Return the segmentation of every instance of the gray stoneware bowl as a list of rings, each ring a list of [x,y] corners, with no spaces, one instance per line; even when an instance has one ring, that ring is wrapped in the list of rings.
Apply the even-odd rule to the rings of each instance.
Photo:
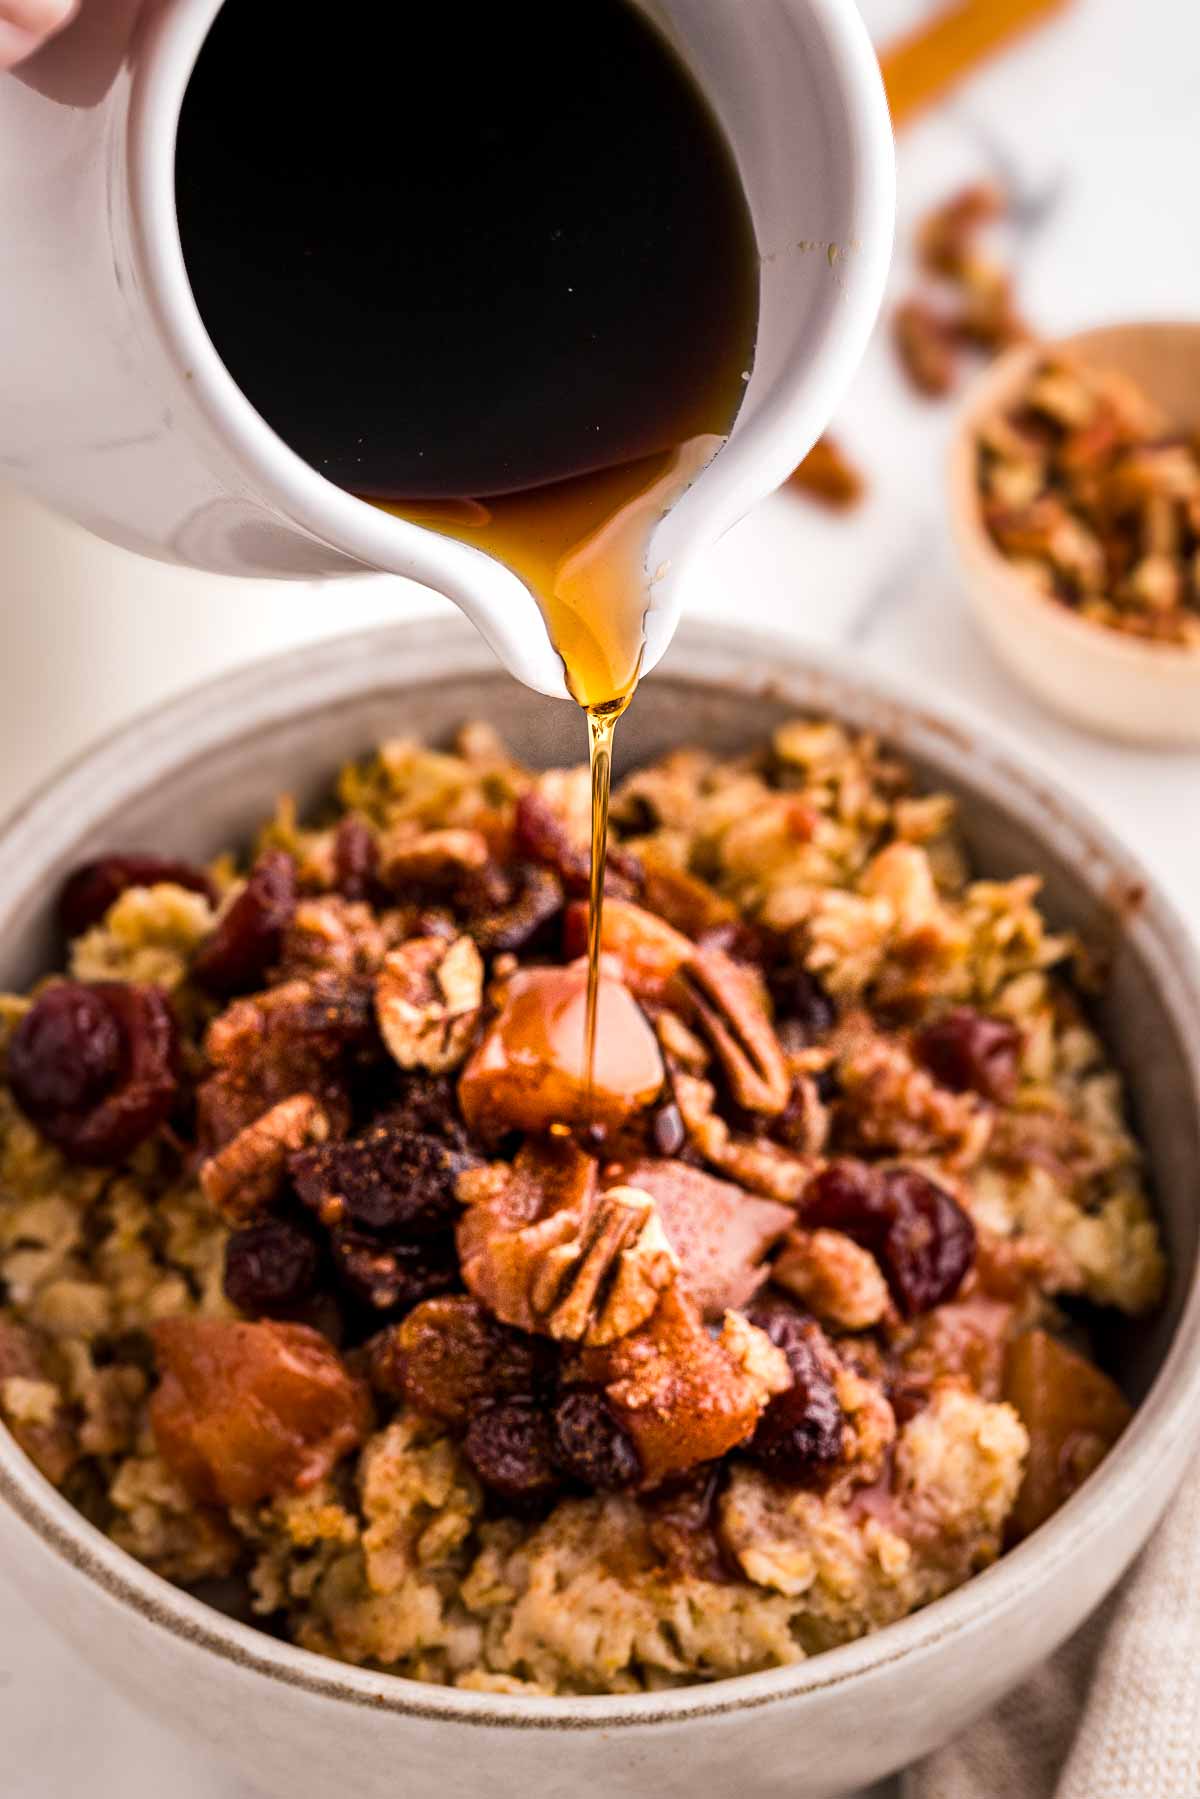
[[[974,732],[933,718],[833,664],[738,629],[690,625],[621,727],[625,766],[691,738],[728,753],[753,743],[795,709],[818,709],[880,732],[915,762],[923,778],[958,793],[977,866],[999,876],[1040,869],[1054,922],[1080,930],[1112,955],[1104,1022],[1147,1141],[1174,1274],[1166,1309],[1119,1350],[1137,1416],[1103,1467],[1048,1525],[968,1586],[874,1636],[788,1669],[660,1694],[556,1701],[454,1692],[331,1663],[228,1620],[138,1566],[75,1514],[0,1431],[0,1549],[6,1569],[44,1615],[149,1712],[256,1784],[291,1799],[475,1799],[556,1799],[585,1792],[603,1799],[735,1798],[826,1799],[906,1763],[950,1736],[1020,1679],[1087,1616],[1137,1553],[1174,1489],[1200,1432],[1200,1296],[1197,1292],[1197,1171],[1200,1167],[1200,976],[1184,930],[1143,874],[1090,816]],[[436,622],[353,637],[263,663],[197,690],[123,729],[65,772],[9,822],[0,839],[0,983],[23,987],[54,955],[49,903],[64,872],[81,857],[124,845],[198,857],[245,836],[283,788],[314,799],[338,763],[392,733],[446,734],[464,716],[488,716],[531,763],[577,760],[584,745],[579,715],[517,687],[465,625]]]

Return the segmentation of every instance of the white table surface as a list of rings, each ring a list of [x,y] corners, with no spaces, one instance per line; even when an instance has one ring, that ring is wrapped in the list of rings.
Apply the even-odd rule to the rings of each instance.
[[[1017,244],[1022,300],[1032,320],[1051,333],[1118,316],[1200,315],[1200,217],[1194,197],[1200,138],[1196,75],[1200,54],[1200,11],[1175,0],[1077,0],[1062,18],[974,78],[937,114],[905,131],[900,154],[900,234],[894,288],[907,282],[906,242],[914,218],[961,180],[998,173],[1045,203],[1041,222]],[[794,495],[777,495],[723,541],[694,597],[694,611],[786,626],[801,640],[848,645],[866,670],[883,669],[931,702],[941,696],[998,724],[1102,813],[1200,926],[1200,756],[1118,749],[1050,719],[994,664],[966,618],[944,534],[940,474],[950,409],[916,401],[903,385],[881,332],[838,418],[839,433],[871,473],[872,498],[852,519],[829,518]],[[420,587],[381,578],[330,588],[236,582],[160,568],[92,540],[14,495],[0,494],[0,810],[20,799],[65,757],[132,712],[211,673],[274,649],[445,605]],[[0,1586],[0,1795],[12,1799],[254,1799],[215,1766],[139,1717],[60,1647],[50,1627]],[[924,0],[866,0],[867,16],[880,41],[922,11]]]

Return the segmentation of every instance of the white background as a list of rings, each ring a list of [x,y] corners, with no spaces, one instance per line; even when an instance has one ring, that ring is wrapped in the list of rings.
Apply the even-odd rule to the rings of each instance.
[[[935,115],[905,130],[900,148],[900,234],[893,288],[906,285],[908,232],[918,214],[964,179],[997,173],[1015,182],[1033,224],[1014,246],[1022,301],[1032,321],[1049,333],[1117,317],[1200,315],[1200,210],[1198,206],[1200,11],[1179,0],[1074,0],[1061,18],[973,79]],[[848,519],[826,517],[796,495],[776,495],[724,540],[692,599],[695,611],[787,627],[799,640],[849,645],[864,666],[904,679],[923,700],[942,696],[997,723],[1091,803],[1147,862],[1188,913],[1200,924],[1200,757],[1118,749],[1051,720],[993,664],[966,619],[944,529],[942,457],[951,409],[914,400],[902,384],[881,331],[838,418],[839,434],[871,474],[871,501]],[[285,646],[444,605],[419,587],[375,578],[322,590],[194,576],[136,561],[0,490],[0,810],[19,800],[64,758],[128,714],[210,673]],[[97,1643],[91,1669],[67,1656],[47,1625],[0,1585],[0,1794],[10,1799],[254,1799],[208,1760],[135,1715],[101,1680],[108,1645]],[[880,43],[924,9],[908,0],[866,0],[864,11]]]

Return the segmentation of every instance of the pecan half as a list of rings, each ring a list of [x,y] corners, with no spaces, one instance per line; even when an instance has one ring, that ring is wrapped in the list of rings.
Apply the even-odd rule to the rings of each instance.
[[[693,1021],[709,1039],[722,1065],[733,1098],[746,1110],[772,1116],[783,1112],[791,1093],[791,1078],[767,1011],[765,998],[755,974],[719,950],[694,947],[675,981]]]
[[[600,1346],[614,1341],[644,1323],[676,1276],[679,1261],[667,1241],[650,1196],[627,1186],[597,1194],[595,1164],[565,1138],[523,1148],[514,1165],[498,1164],[460,1177],[459,1196],[468,1206],[456,1233],[464,1283],[501,1322],[561,1340]]]
[[[463,935],[450,944],[438,937],[416,937],[387,954],[375,985],[375,1007],[380,1030],[389,1051],[401,1068],[446,1072],[460,1065],[471,1045],[482,1004],[483,962],[473,939]]]
[[[324,1142],[329,1134],[329,1122],[318,1101],[308,1094],[297,1094],[283,1100],[243,1129],[214,1155],[202,1163],[199,1172],[200,1186],[208,1203],[230,1223],[242,1225],[266,1210],[278,1195],[286,1178],[288,1156],[308,1145]]]

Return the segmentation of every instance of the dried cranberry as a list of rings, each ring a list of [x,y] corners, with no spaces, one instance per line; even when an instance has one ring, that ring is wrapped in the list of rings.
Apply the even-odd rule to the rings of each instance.
[[[259,986],[269,968],[279,959],[284,935],[294,916],[297,893],[296,871],[292,859],[281,849],[265,853],[256,864],[243,889],[194,958],[191,971],[193,979],[206,990],[225,998]]]
[[[428,1235],[444,1230],[457,1216],[456,1180],[476,1159],[439,1138],[382,1121],[353,1140],[329,1143],[299,1152],[290,1158],[289,1172],[301,1201],[328,1225],[347,1223],[370,1234]]]
[[[363,818],[351,815],[340,820],[335,832],[333,845],[334,887],[346,900],[365,901],[374,899],[377,892],[376,874],[379,858],[378,842]]]
[[[656,1154],[662,1158],[671,1159],[678,1156],[686,1144],[687,1137],[683,1119],[678,1105],[669,1101],[654,1112],[651,1123],[651,1133]]]
[[[48,1139],[72,1160],[93,1165],[116,1165],[160,1126],[167,1116],[177,1093],[178,1038],[173,1014],[164,996],[156,988],[117,983],[80,984],[66,981],[48,989],[23,1018],[8,1049],[8,1076],[15,1100]]]
[[[562,882],[550,868],[534,863],[525,863],[518,866],[507,885],[507,896],[503,902],[473,914],[468,921],[468,930],[484,953],[513,952],[525,949],[542,928],[561,913],[564,901]]]
[[[815,1322],[783,1304],[758,1307],[748,1315],[785,1354],[794,1384],[770,1402],[759,1423],[746,1453],[770,1471],[788,1479],[802,1479],[814,1470],[837,1461],[843,1450],[845,1420],[832,1380],[820,1353],[822,1336]]]
[[[329,1241],[338,1282],[345,1294],[371,1314],[403,1315],[424,1299],[450,1292],[460,1285],[453,1237],[435,1239],[417,1244],[383,1245],[377,1240],[349,1230],[333,1230]]]
[[[915,1046],[918,1058],[940,1083],[956,1091],[973,1091],[1000,1105],[1011,1101],[1017,1086],[1021,1033],[1011,1022],[961,1006],[927,1025],[916,1035]]]
[[[636,1485],[642,1476],[641,1462],[635,1445],[600,1393],[587,1389],[579,1389],[568,1393],[561,1399],[554,1412],[554,1435],[558,1459],[565,1472],[590,1488],[601,1491],[618,1491]]]
[[[884,1171],[884,1188],[893,1215],[881,1264],[898,1307],[909,1317],[944,1303],[955,1294],[974,1261],[977,1235],[971,1218],[950,1194],[916,1169],[901,1167]]]
[[[787,966],[773,972],[769,986],[780,1034],[789,1049],[801,1049],[819,1043],[833,1028],[837,1020],[837,1007],[816,974],[802,967]]]
[[[36,1125],[51,1126],[58,1115],[82,1116],[98,1103],[119,1079],[123,1047],[114,1013],[96,988],[67,980],[45,990],[15,1030],[8,1052],[8,1079],[18,1106]]]
[[[297,1310],[310,1295],[316,1283],[320,1258],[314,1239],[296,1225],[284,1219],[266,1219],[234,1232],[227,1243],[224,1273],[224,1291],[229,1300],[242,1311],[255,1316],[282,1317]]]
[[[976,1232],[971,1218],[950,1194],[916,1169],[902,1166],[883,1170],[843,1158],[830,1164],[810,1181],[801,1207],[804,1225],[841,1231],[873,1253],[880,1265],[897,1306],[909,1318],[944,1302],[956,1292],[975,1258]]]
[[[67,937],[76,937],[98,922],[117,898],[130,887],[169,883],[203,895],[215,904],[216,890],[204,870],[192,864],[144,854],[108,855],[81,866],[66,881],[59,900],[59,920]]]
[[[483,1484],[511,1503],[529,1503],[551,1498],[561,1483],[555,1459],[554,1434],[546,1412],[532,1400],[518,1397],[499,1401],[476,1410],[468,1426],[464,1447],[466,1455]]]

